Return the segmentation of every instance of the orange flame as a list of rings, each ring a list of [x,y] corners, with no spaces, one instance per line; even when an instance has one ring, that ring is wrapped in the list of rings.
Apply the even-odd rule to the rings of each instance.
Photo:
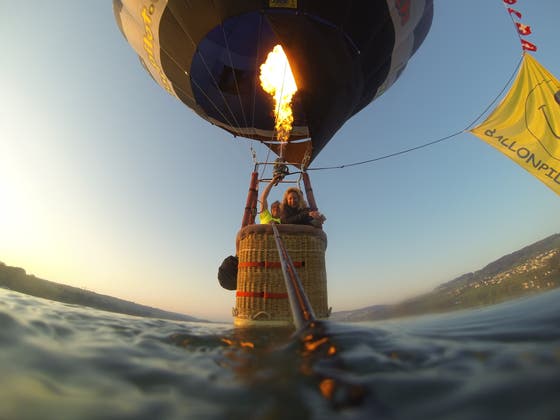
[[[283,142],[288,140],[292,128],[293,118],[291,103],[293,95],[297,92],[297,87],[288,59],[280,45],[276,45],[268,55],[265,63],[260,66],[260,79],[262,88],[273,97],[275,105],[274,112],[276,122],[275,125],[278,139]]]

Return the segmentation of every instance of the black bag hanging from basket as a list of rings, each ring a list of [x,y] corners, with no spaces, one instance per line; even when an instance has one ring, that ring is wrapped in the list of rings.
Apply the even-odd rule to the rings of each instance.
[[[231,256],[226,257],[220,266],[218,272],[218,278],[220,285],[224,288],[228,290],[236,290],[237,288],[238,256]]]

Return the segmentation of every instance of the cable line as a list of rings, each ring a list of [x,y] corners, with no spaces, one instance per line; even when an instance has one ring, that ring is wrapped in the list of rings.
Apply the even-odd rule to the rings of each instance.
[[[329,170],[334,169],[342,169],[348,167],[357,166],[382,160],[405,154],[414,151],[451,139],[471,129],[494,105],[503,94],[514,78],[518,71],[523,60],[523,54],[512,74],[501,90],[484,110],[468,125],[464,129],[432,141],[407,149],[385,155],[362,161],[346,164],[314,168],[306,168],[307,171]]]

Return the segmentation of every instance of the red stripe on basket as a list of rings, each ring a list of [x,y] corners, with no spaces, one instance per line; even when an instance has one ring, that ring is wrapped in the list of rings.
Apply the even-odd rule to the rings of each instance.
[[[264,299],[270,298],[268,299],[286,299],[288,298],[288,294],[286,293],[275,293],[265,292],[264,295]]]
[[[268,299],[284,299],[288,298],[288,294],[286,293],[282,293],[260,292],[253,292],[241,291],[237,291],[236,294],[237,297],[252,297]]]
[[[264,297],[264,292],[253,292],[237,291],[236,294],[237,297]]]
[[[262,261],[260,262],[239,262],[238,264],[238,268],[258,267],[273,268],[281,268],[281,262],[266,261]],[[304,262],[302,261],[294,261],[293,263],[294,267],[299,268],[304,266]]]

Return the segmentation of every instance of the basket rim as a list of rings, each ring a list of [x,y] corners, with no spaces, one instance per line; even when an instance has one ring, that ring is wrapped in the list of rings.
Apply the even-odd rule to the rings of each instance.
[[[327,235],[323,230],[310,225],[290,224],[277,224],[276,226],[280,234],[289,234],[311,236],[317,237],[321,239],[326,243],[327,241]],[[236,240],[237,242],[252,234],[273,234],[272,225],[268,224],[254,224],[243,227],[239,231]]]

